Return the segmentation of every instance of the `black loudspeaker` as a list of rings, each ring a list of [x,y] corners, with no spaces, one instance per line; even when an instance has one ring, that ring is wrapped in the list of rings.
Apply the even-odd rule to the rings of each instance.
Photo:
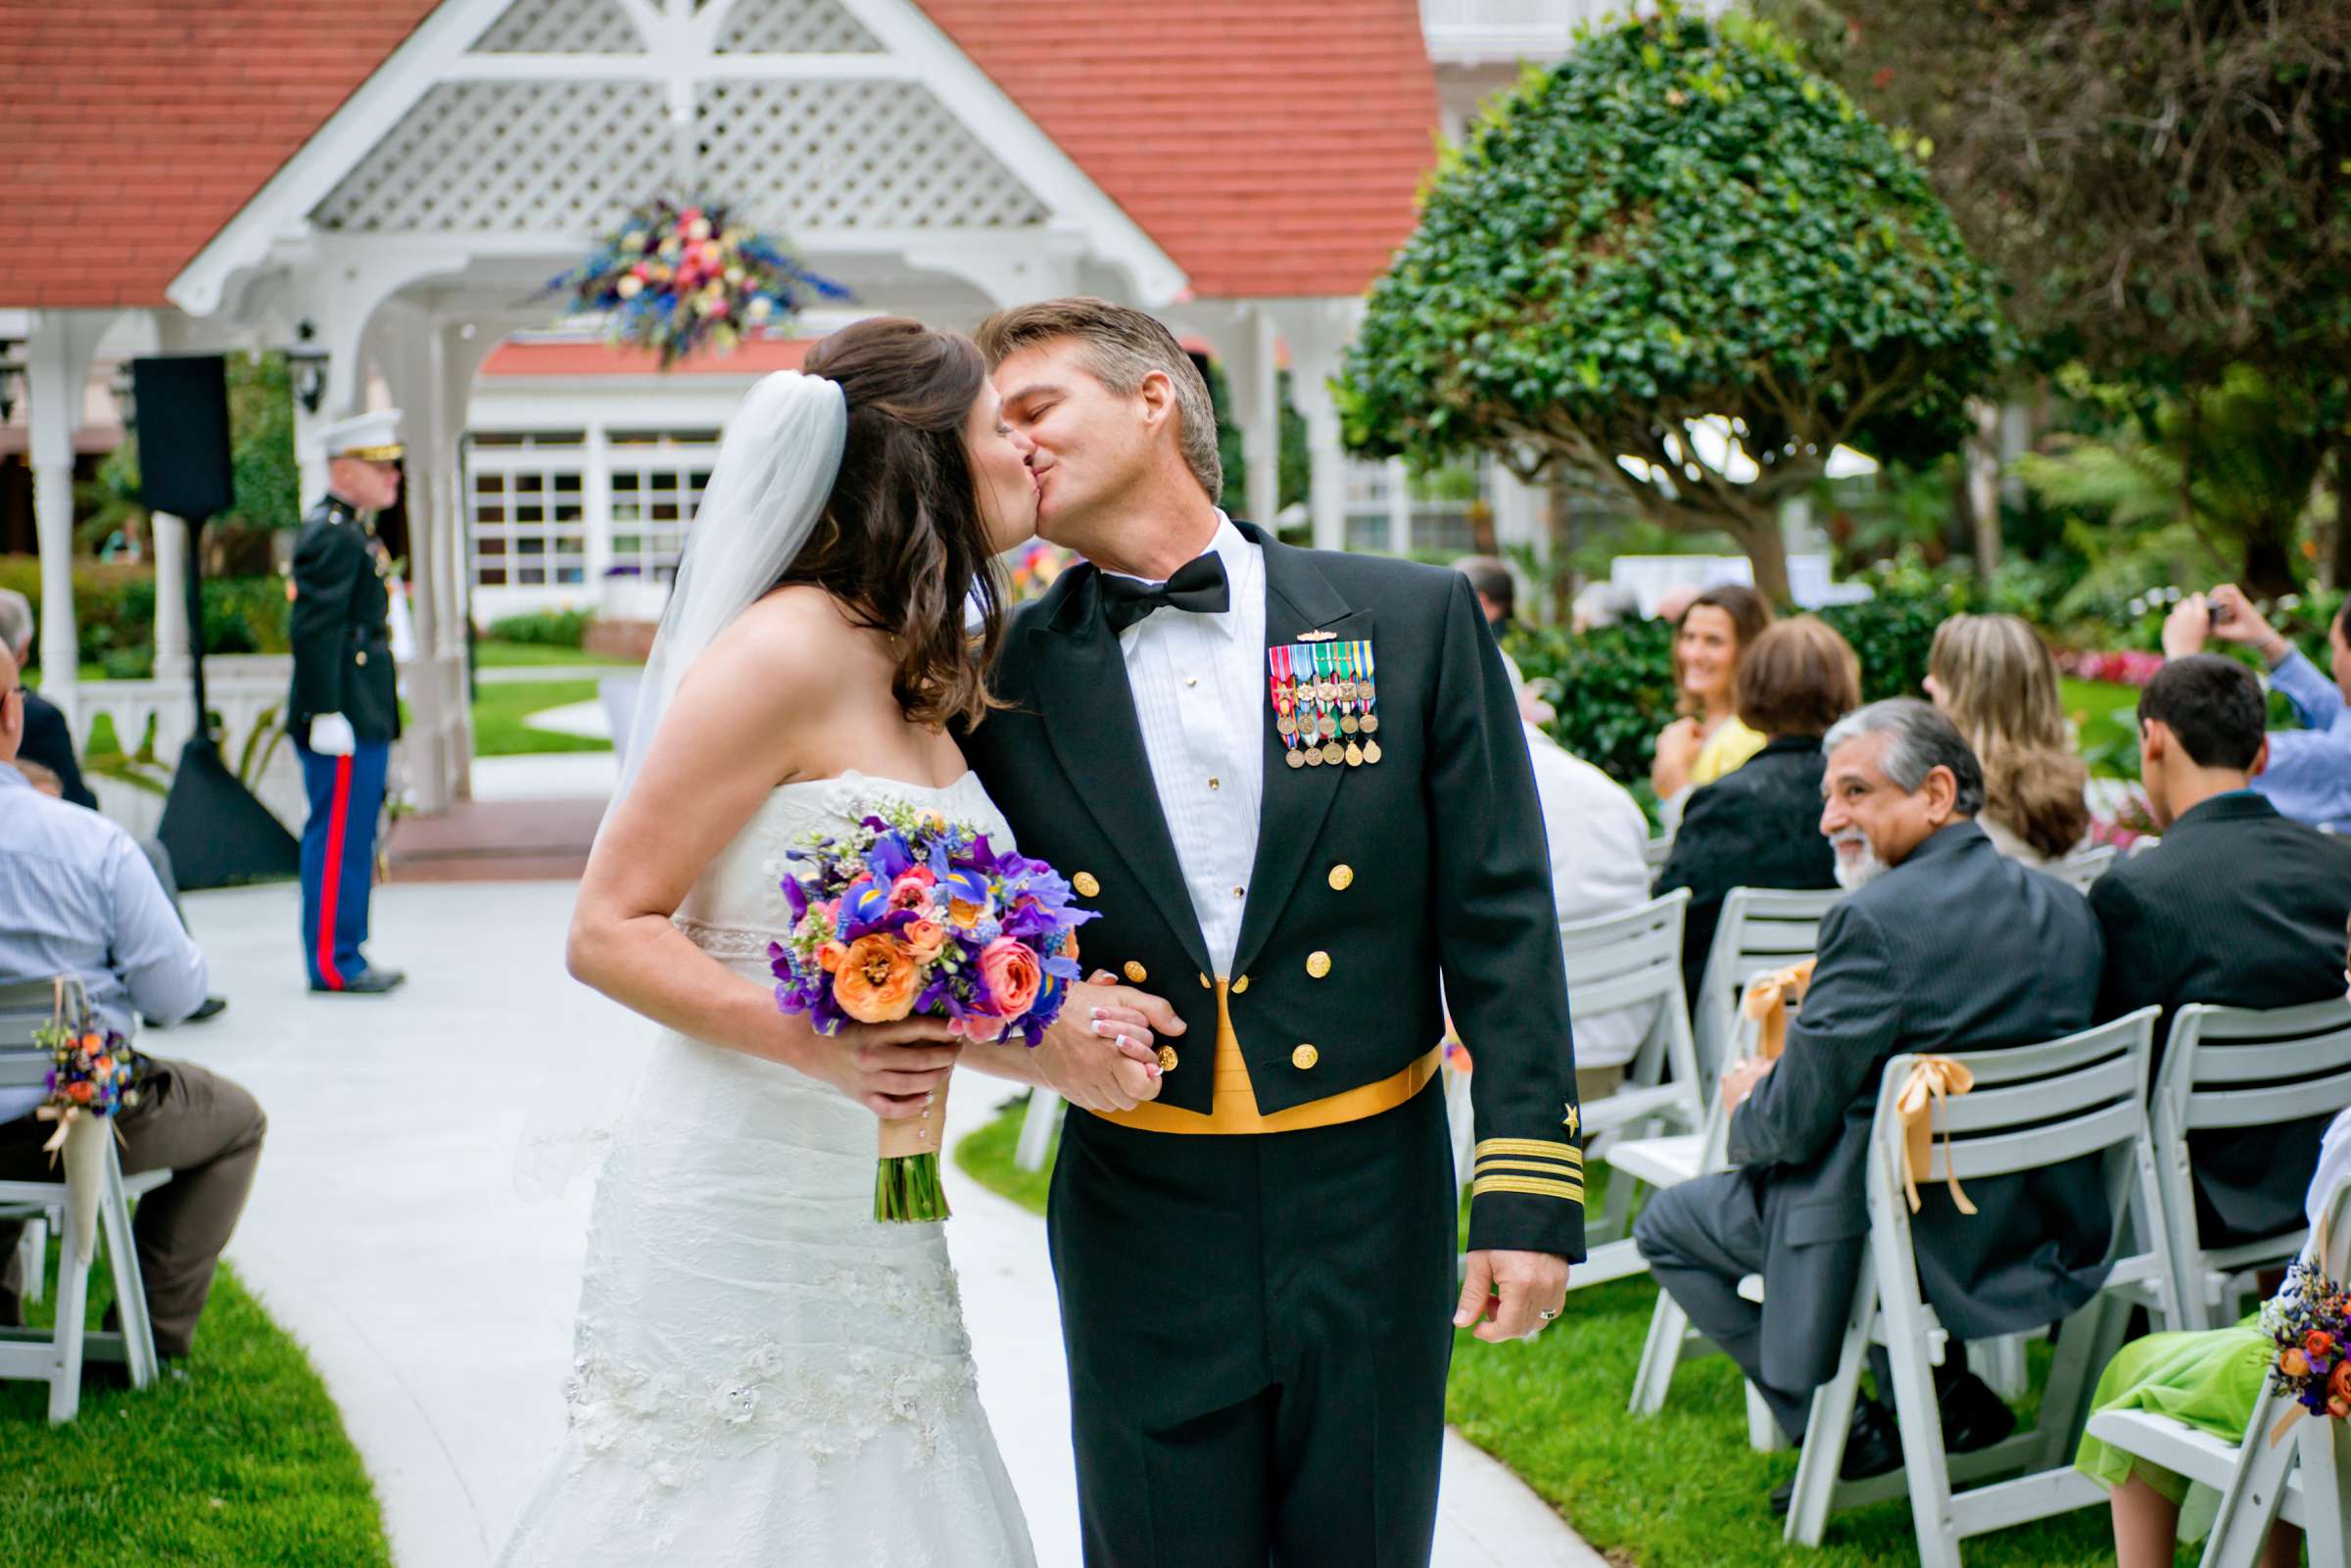
[[[132,365],[136,432],[143,502],[148,508],[180,516],[195,524],[228,509],[234,498],[224,359],[215,356],[136,358]]]
[[[152,510],[175,514],[188,524],[187,592],[197,725],[178,761],[157,834],[170,853],[177,883],[192,889],[299,874],[299,843],[225,765],[213,738],[205,686],[202,618],[202,534],[207,520],[232,505],[233,490],[224,362],[219,356],[136,358],[131,367],[143,502]]]

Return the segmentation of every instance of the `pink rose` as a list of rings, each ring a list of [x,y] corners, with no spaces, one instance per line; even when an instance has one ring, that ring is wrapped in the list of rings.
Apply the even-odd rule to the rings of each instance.
[[[927,870],[918,868],[900,876],[892,884],[888,905],[891,912],[926,909],[930,904],[931,888],[935,879]]]
[[[1001,937],[986,945],[979,955],[979,969],[985,994],[980,1006],[984,1012],[1005,1019],[1019,1018],[1034,1004],[1043,979],[1037,956],[1026,944],[1012,937]]]

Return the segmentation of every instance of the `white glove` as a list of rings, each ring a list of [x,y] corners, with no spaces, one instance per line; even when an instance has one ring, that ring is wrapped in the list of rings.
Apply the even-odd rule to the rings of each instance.
[[[314,715],[311,722],[308,739],[309,749],[317,754],[337,757],[353,755],[356,751],[356,736],[349,719],[338,712]]]

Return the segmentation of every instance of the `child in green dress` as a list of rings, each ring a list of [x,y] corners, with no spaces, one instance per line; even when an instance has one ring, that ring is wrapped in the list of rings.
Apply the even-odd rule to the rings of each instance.
[[[2240,1443],[2275,1357],[2276,1346],[2255,1315],[2234,1327],[2199,1332],[2157,1333],[2125,1345],[2101,1376],[2092,1408],[2158,1411],[2231,1443]],[[2075,1466],[2110,1490],[2119,1568],[2171,1568],[2179,1540],[2199,1538],[2209,1528],[2216,1499],[2206,1493],[2191,1499],[2188,1484],[2181,1477],[2086,1434]],[[2314,1232],[2330,1191],[2351,1171],[2351,1110],[2345,1110],[2328,1127],[2307,1203]],[[2280,1521],[2272,1528],[2262,1568],[2296,1568],[2300,1561],[2301,1531]],[[2183,1522],[2183,1503],[2195,1505]]]

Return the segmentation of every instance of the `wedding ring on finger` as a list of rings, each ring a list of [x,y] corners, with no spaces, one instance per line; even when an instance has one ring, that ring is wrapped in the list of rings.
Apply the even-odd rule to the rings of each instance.
[[[1546,1307],[1538,1310],[1537,1316],[1540,1321],[1548,1323],[1559,1318],[1560,1314],[1560,1309],[1556,1307]]]

